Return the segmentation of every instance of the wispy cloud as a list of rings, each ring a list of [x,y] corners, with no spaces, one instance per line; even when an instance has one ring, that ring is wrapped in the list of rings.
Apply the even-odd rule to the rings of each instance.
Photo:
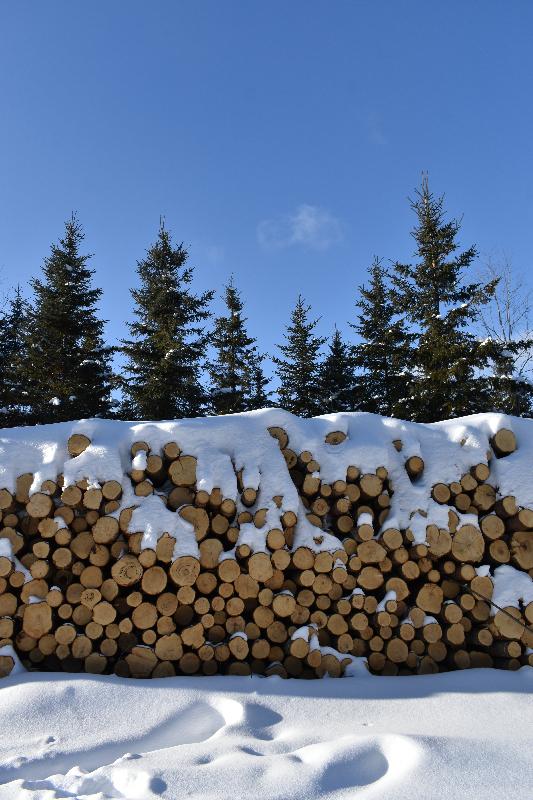
[[[261,221],[257,228],[258,241],[265,248],[285,248],[298,245],[318,250],[324,250],[340,242],[343,237],[341,222],[327,210],[314,205],[302,204],[293,213],[271,219]]]

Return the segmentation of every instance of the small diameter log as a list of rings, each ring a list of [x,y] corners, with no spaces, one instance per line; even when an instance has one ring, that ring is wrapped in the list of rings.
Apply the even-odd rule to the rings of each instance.
[[[405,463],[405,468],[409,476],[412,480],[415,479],[421,475],[424,469],[424,463],[423,459],[419,456],[414,455],[408,458]]]
[[[330,431],[325,437],[325,443],[332,445],[338,445],[345,441],[347,437],[345,432],[340,431]]]
[[[440,529],[434,525],[429,525],[426,530],[426,542],[428,545],[428,550],[430,555],[436,558],[440,558],[450,553],[452,546],[452,538],[450,533],[444,529]]]
[[[445,504],[449,503],[451,497],[451,493],[449,488],[447,484],[441,483],[436,483],[432,488],[432,498],[437,502],[441,504]]]
[[[471,468],[471,473],[479,483],[486,481],[490,475],[490,468],[487,464],[483,463],[479,463]]]
[[[514,452],[517,447],[516,437],[512,431],[508,429],[501,429],[491,438],[491,445],[494,452],[498,458],[506,456]]]
[[[482,484],[476,488],[472,500],[474,506],[478,509],[480,513],[485,513],[493,509],[496,501],[496,492],[494,488],[487,484]]]
[[[11,656],[7,655],[0,655],[0,678],[8,677],[11,673],[14,668],[15,664],[15,660]]]
[[[167,572],[162,567],[154,565],[144,571],[141,582],[142,589],[146,594],[153,595],[159,595],[165,590],[167,583]]]
[[[284,429],[276,426],[272,426],[268,428],[269,434],[278,441],[279,446],[282,450],[288,447],[289,440],[288,435]]]
[[[0,511],[4,511],[8,509],[12,506],[13,502],[13,497],[11,493],[7,489],[3,488],[0,491]]]
[[[67,448],[69,453],[72,457],[76,457],[85,451],[91,444],[91,440],[86,435],[77,433],[70,436],[67,443]]]

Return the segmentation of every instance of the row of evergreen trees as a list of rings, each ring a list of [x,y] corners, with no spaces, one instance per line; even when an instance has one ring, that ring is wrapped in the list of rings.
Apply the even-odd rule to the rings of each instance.
[[[370,268],[367,283],[358,290],[356,322],[351,323],[359,341],[354,345],[344,341],[337,328],[323,353],[326,339],[318,335],[310,307],[299,296],[277,356],[272,358],[279,384],[276,398],[269,390],[257,341],[248,334],[241,297],[232,280],[224,288],[225,311],[208,328],[213,291],[197,294],[193,289],[193,274],[184,245],[176,246],[162,221],[156,241],[138,265],[139,288],[132,290],[135,320],[128,324],[129,336],[116,347],[107,346],[97,308],[102,291],[92,286],[94,272],[89,266],[89,255],[82,255],[83,232],[75,216],[67,222],[64,235],[44,263],[42,277],[32,281],[33,299],[29,303],[18,288],[0,319],[0,426],[45,423],[93,416],[147,419],[166,419],[252,410],[276,403],[302,416],[346,410],[362,410],[419,421],[430,421],[493,409],[526,416],[531,413],[533,393],[528,381],[513,375],[514,360],[531,344],[525,337],[503,342],[478,336],[476,325],[482,307],[492,300],[498,280],[482,283],[465,280],[477,253],[474,247],[461,252],[457,242],[459,222],[445,219],[442,199],[433,196],[425,179],[412,204],[417,220],[412,234],[416,243],[416,261],[412,264],[395,263],[388,271],[377,258]],[[124,365],[119,375],[112,369],[113,357],[120,351]]]

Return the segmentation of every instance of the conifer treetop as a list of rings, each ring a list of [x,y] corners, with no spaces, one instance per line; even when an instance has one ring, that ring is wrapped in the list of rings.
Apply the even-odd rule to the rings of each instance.
[[[320,351],[322,346],[327,341],[326,337],[318,337],[314,332],[320,318],[312,320],[308,318],[311,306],[306,304],[304,299],[300,294],[291,315],[291,320],[284,335],[285,343],[277,346],[283,358],[274,357],[273,359],[280,382],[278,393],[279,402],[282,407],[301,416],[312,416],[320,411],[319,387]]]

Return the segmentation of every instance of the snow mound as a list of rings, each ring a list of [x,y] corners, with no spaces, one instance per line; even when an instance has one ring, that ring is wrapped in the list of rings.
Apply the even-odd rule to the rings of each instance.
[[[530,799],[533,780],[533,760],[530,743],[533,732],[532,672],[524,669],[514,674],[485,670],[412,678],[364,678],[359,681],[298,682],[256,678],[172,679],[134,683],[110,677],[70,677],[48,675],[37,681],[30,675],[4,681],[0,690],[0,726],[8,734],[0,740],[0,800],[50,800],[69,797],[81,800],[150,800],[184,798],[211,800],[261,798],[265,800],[303,800],[365,798],[416,800],[447,798],[500,800],[512,796],[516,800]]]

